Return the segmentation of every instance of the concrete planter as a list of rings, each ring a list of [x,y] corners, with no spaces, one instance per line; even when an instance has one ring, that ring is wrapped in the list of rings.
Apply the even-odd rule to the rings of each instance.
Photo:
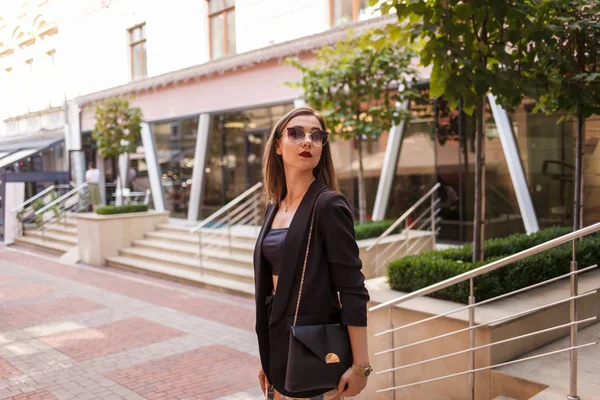
[[[80,261],[91,265],[104,265],[107,257],[118,255],[119,250],[131,246],[134,240],[142,239],[147,232],[155,229],[158,224],[167,223],[169,216],[168,212],[147,211],[149,212],[128,213],[111,215],[100,215],[93,213],[76,215],[79,252]]]
[[[387,273],[383,266],[379,271],[376,271],[376,261],[387,246],[393,243],[393,246],[401,246],[408,241],[404,246],[404,252],[409,249],[413,249],[407,254],[414,254],[433,249],[434,245],[431,232],[425,231],[411,231],[408,237],[403,233],[396,234],[388,236],[367,253],[366,249],[377,240],[377,238],[358,240],[357,242],[359,249],[359,256],[362,261],[363,265],[362,271],[367,279],[383,276]],[[393,256],[393,249],[388,252],[390,255],[384,260],[378,260],[381,262],[387,262],[398,257],[398,255]]]

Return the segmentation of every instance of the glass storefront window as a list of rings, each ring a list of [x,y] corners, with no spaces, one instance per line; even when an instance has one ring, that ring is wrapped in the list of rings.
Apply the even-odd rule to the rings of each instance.
[[[198,123],[199,118],[195,117],[171,122],[151,124],[151,128],[155,138],[157,155],[161,176],[161,182],[164,192],[166,209],[171,212],[171,217],[182,218],[187,217],[192,179],[193,166]],[[136,173],[133,185],[136,191],[145,190],[143,186],[147,184],[147,167],[144,160],[141,158],[132,164],[132,168]],[[137,174],[141,175],[139,180]]]
[[[205,170],[205,183],[203,199],[201,210],[201,218],[205,218],[220,208],[252,186],[262,180],[262,158],[266,142],[273,127],[282,116],[294,107],[291,103],[269,107],[263,107],[228,113],[212,115],[211,119],[208,154]]]

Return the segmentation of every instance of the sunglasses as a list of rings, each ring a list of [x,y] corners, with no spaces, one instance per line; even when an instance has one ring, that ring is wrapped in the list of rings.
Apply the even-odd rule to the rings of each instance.
[[[286,128],[288,140],[292,143],[298,145],[302,143],[306,140],[306,137],[310,135],[312,142],[317,146],[323,146],[328,142],[329,132],[314,128],[310,133],[306,133],[302,127],[295,126]]]

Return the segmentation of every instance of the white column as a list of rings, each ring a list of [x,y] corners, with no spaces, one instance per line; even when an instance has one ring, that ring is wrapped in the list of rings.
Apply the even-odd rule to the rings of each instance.
[[[12,211],[25,201],[25,184],[22,182],[6,182],[5,190],[4,217],[5,230],[4,233],[4,244],[10,244],[14,243],[17,232],[17,225],[19,222],[17,218],[17,214]]]
[[[67,156],[70,157],[71,165],[75,179],[75,183],[79,185],[83,183],[85,179],[85,172],[87,168],[85,164],[85,157],[84,153],[80,151],[82,148],[82,143],[80,121],[80,115],[81,109],[75,102],[67,102],[66,105],[67,109],[66,112],[68,119],[65,124],[65,141]],[[70,152],[70,150],[77,150],[74,152]]]
[[[488,97],[489,104],[492,111],[508,166],[511,178],[526,231],[529,234],[539,231],[539,227],[536,214],[533,205],[521,161],[513,134],[512,128],[506,112],[501,106],[496,103],[496,96],[490,93]]]
[[[145,158],[148,169],[148,173],[151,191],[155,210],[158,211],[165,211],[165,204],[163,190],[161,183],[161,172],[156,151],[156,147],[153,134],[148,123],[145,122],[141,124],[141,135],[145,153]]]
[[[402,144],[403,135],[405,128],[405,121],[402,121],[400,124],[392,126],[390,130],[384,157],[383,165],[377,191],[372,215],[372,219],[377,221],[385,219],[385,213],[387,209],[391,193],[393,180],[395,175]],[[398,108],[406,110],[408,107],[408,101],[404,101]]]
[[[209,132],[210,122],[210,114],[201,114],[199,118],[195,151],[192,179],[192,183],[190,193],[190,197],[188,213],[188,221],[198,221],[200,213],[200,209],[202,201],[203,187],[208,149]]]

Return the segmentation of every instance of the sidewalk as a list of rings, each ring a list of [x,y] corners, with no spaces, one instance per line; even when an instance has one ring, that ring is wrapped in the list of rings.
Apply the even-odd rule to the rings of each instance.
[[[177,284],[139,275],[97,267],[73,266],[59,263],[55,258],[9,247],[0,247],[0,399],[31,400],[75,399],[79,400],[196,399],[262,399],[257,379],[259,363],[254,324],[254,306],[252,300],[214,291]]]

